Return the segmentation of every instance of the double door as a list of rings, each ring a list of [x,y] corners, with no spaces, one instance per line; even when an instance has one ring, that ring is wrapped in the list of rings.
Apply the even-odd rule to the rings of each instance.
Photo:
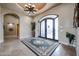
[[[40,36],[43,37],[55,40],[58,40],[58,19],[56,18],[57,19],[47,18],[49,19],[45,19],[40,22]]]

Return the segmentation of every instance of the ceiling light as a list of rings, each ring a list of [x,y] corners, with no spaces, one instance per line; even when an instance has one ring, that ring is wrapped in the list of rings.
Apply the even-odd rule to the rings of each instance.
[[[38,9],[35,8],[37,7],[33,4],[29,3],[30,4],[25,4],[24,11],[27,12],[28,15],[33,14],[35,14],[36,13]]]

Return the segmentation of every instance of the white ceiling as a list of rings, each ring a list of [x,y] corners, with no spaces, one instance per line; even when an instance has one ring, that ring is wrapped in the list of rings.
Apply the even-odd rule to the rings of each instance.
[[[16,3],[0,3],[1,6],[8,9],[21,13],[26,14],[24,15],[28,15],[23,9],[23,8]],[[49,9],[50,8],[55,6],[56,5],[58,4],[54,3],[47,3],[43,8],[34,14],[30,15],[31,16],[35,16]]]

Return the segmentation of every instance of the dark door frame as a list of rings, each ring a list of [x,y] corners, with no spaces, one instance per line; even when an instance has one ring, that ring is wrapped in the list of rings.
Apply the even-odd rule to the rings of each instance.
[[[53,21],[53,39],[54,41],[58,41],[59,40],[55,40],[55,19],[58,17],[54,18],[45,18],[39,22],[40,24],[40,36],[39,37],[48,39],[53,40],[51,38],[47,38],[47,20],[49,19]],[[44,21],[45,21],[45,37],[42,37],[41,34],[41,22]]]

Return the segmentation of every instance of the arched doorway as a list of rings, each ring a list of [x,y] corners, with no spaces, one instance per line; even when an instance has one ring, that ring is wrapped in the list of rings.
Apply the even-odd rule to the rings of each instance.
[[[4,38],[19,38],[19,16],[15,15],[17,14],[10,13],[9,14],[5,14],[4,17]]]
[[[47,38],[51,40],[59,41],[58,40],[58,15],[48,15],[40,19],[39,24],[40,22],[40,37]]]

